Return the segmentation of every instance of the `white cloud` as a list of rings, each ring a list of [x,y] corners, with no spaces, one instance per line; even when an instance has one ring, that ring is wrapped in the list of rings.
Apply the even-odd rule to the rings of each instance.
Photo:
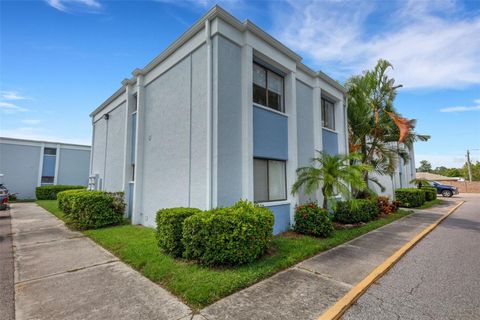
[[[24,124],[31,125],[36,125],[42,122],[41,121],[40,119],[24,119],[20,121]]]
[[[476,99],[478,100],[474,100],[474,103],[477,105],[471,106],[460,106],[448,107],[440,109],[440,112],[459,112],[476,111],[480,111],[480,99]]]
[[[272,16],[277,17],[277,36],[290,47],[301,52],[323,70],[335,77],[345,77],[372,67],[379,58],[385,58],[394,65],[393,76],[407,88],[455,88],[480,83],[480,15],[473,16],[464,12],[462,7],[454,1],[428,1],[388,2],[389,6],[385,7],[385,2],[329,1],[317,1],[313,0],[297,2],[291,1],[289,11]]]
[[[17,91],[1,91],[1,97],[5,100],[31,100],[31,98],[24,96],[20,95]]]
[[[52,7],[60,11],[68,13],[79,10],[87,11],[92,12],[98,12],[102,7],[99,1],[95,0],[46,0],[47,3]]]
[[[24,112],[28,110],[26,109],[18,106],[12,103],[8,102],[0,101],[0,111],[6,113]]]

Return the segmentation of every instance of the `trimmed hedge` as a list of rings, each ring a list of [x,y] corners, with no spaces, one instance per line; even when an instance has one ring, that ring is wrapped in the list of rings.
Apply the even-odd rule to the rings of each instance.
[[[156,221],[157,228],[156,229],[157,243],[161,250],[176,257],[181,257],[184,251],[184,246],[182,242],[183,223],[185,219],[197,213],[201,212],[201,210],[196,208],[189,208],[180,207],[176,208],[162,209],[157,212]]]
[[[58,208],[62,211],[67,214],[71,211],[72,205],[72,201],[70,200],[74,199],[69,195],[71,194],[81,192],[86,192],[86,190],[84,189],[74,189],[72,190],[68,190],[59,192],[57,195],[57,202]]]
[[[317,204],[312,202],[307,204],[303,205],[296,206],[295,211],[295,223],[294,230],[299,233],[313,236],[318,237],[328,237],[332,233],[334,229],[327,210],[319,208]]]
[[[435,187],[425,186],[421,189],[425,191],[425,200],[427,201],[431,201],[437,199],[437,190]]]
[[[84,186],[79,186],[57,185],[51,185],[49,186],[44,186],[36,187],[36,192],[35,190],[37,200],[55,200],[57,199],[57,195],[58,193],[66,190],[79,189],[86,189],[86,187]]]
[[[272,237],[274,218],[273,213],[266,208],[246,201],[239,201],[231,207],[209,210],[192,215],[184,220],[183,231],[183,242],[185,249],[183,256],[188,259],[194,259],[206,265],[238,265],[251,262],[258,258],[265,253]]]
[[[380,214],[380,210],[377,204],[377,199],[354,199],[349,201],[342,201],[338,203],[336,209],[334,213],[334,220],[341,223],[348,224],[354,224],[362,222],[367,222],[377,218]]]
[[[64,210],[66,223],[79,230],[92,229],[119,224],[123,221],[125,206],[122,192],[115,193],[111,193],[100,191],[90,191],[85,190],[81,191],[64,193],[61,196],[61,207],[59,206],[62,210],[67,209],[67,213]]]
[[[405,207],[418,207],[422,205],[425,201],[426,198],[425,193],[426,193],[424,190],[416,188],[406,188],[402,189],[399,189],[395,190],[395,195],[396,199],[400,204],[400,206]]]

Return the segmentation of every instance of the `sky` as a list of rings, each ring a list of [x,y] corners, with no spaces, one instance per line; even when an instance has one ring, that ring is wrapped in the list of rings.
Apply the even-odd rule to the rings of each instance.
[[[434,166],[460,167],[464,164],[466,150],[470,148],[473,161],[480,160],[480,1],[428,1],[416,0],[362,1],[348,0],[316,1],[312,0],[292,1],[201,0],[197,1],[160,0],[150,1],[61,0],[12,1],[0,0],[0,136],[91,144],[91,121],[89,114],[120,87],[121,80],[128,77],[135,68],[143,67],[168,46],[214,5],[218,4],[241,20],[249,19],[303,57],[303,62],[314,70],[321,70],[342,83],[351,76],[373,67],[379,58],[388,59],[395,68],[388,73],[402,86],[395,102],[396,109],[406,117],[417,119],[417,133],[432,135],[429,141],[415,143],[416,162],[427,159]]]

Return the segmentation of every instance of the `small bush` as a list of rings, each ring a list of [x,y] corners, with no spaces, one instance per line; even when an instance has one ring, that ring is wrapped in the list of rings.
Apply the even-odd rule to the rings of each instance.
[[[184,246],[182,242],[183,223],[185,219],[197,213],[201,212],[201,210],[194,208],[184,208],[180,207],[178,208],[162,209],[157,212],[156,219],[157,231],[156,233],[158,244],[161,250],[169,254],[171,254],[177,257],[181,257],[184,251]]]
[[[397,211],[398,209],[398,207],[396,203],[394,202],[390,202],[389,198],[385,196],[380,196],[376,198],[377,204],[381,214],[390,214]]]
[[[251,262],[264,254],[272,238],[274,216],[272,212],[266,208],[246,201],[240,201],[230,207],[201,212],[185,219],[183,227],[183,243],[185,247],[184,258],[197,260],[206,265],[237,265]]]
[[[336,209],[334,213],[334,220],[341,223],[348,224],[353,224],[363,222],[367,222],[377,218],[380,213],[380,211],[377,205],[377,200],[361,199],[353,199],[355,200],[345,201],[339,202]]]
[[[421,189],[415,188],[406,188],[402,189],[398,189],[395,191],[395,195],[396,199],[400,204],[400,206],[405,207],[418,207],[422,205],[425,201],[425,191]]]
[[[425,186],[421,189],[425,191],[425,200],[427,201],[431,201],[437,199],[437,190],[435,187]]]
[[[123,217],[125,205],[120,203],[119,197],[123,193],[109,193],[101,191],[86,191],[80,192],[74,192],[64,195],[62,201],[62,206],[65,206],[65,200],[68,204],[69,211],[65,213],[66,222],[73,227],[80,230],[101,228],[101,227],[119,224],[123,221]]]
[[[73,197],[69,195],[71,195],[75,193],[82,192],[86,192],[86,190],[84,189],[71,189],[73,190],[68,190],[59,192],[57,195],[57,202],[58,208],[66,214],[68,214],[71,210]]]
[[[79,189],[87,189],[83,186],[79,186],[57,185],[51,185],[49,186],[44,186],[36,187],[36,199],[39,200],[55,200],[57,199],[57,195],[58,193],[66,190]]]
[[[300,205],[295,208],[295,225],[294,230],[300,233],[317,237],[328,237],[332,233],[334,229],[327,210],[318,207],[317,203],[309,203],[304,205]]]

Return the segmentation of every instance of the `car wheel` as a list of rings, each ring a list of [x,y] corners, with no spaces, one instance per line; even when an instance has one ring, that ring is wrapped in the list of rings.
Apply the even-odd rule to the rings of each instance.
[[[453,196],[453,192],[450,190],[443,190],[442,192],[442,196],[445,197],[451,197]]]

